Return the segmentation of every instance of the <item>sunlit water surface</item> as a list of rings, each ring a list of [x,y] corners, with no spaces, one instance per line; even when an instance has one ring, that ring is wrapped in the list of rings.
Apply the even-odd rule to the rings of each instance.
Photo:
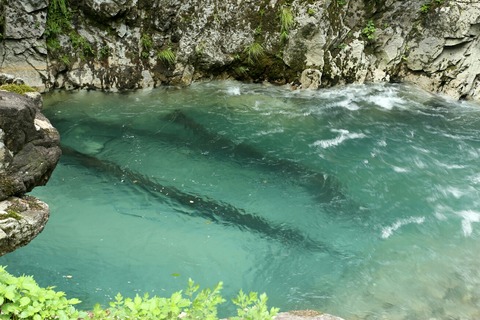
[[[83,301],[82,308],[91,308],[96,301],[106,305],[119,291],[128,296],[146,292],[164,296],[185,288],[189,276],[205,288],[224,281],[224,296],[231,299],[239,290],[267,292],[270,305],[283,309],[315,309],[352,319],[480,319],[480,109],[478,105],[449,101],[407,86],[389,85],[352,86],[311,92],[290,91],[284,88],[228,82],[197,83],[186,89],[165,88],[126,94],[106,94],[94,92],[54,93],[45,97],[45,113],[60,131],[65,152],[48,185],[32,192],[51,205],[51,218],[43,233],[28,246],[0,259],[13,274],[32,274],[41,285],[52,285]],[[228,315],[234,311],[227,308],[221,312]]]

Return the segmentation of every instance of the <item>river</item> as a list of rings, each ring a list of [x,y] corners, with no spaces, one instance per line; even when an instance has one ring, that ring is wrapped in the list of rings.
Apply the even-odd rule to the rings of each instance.
[[[29,245],[1,258],[0,262],[13,274],[31,274],[43,286],[52,286],[84,301],[79,308],[89,309],[97,302],[105,305],[119,292],[126,296],[148,293],[165,296],[186,287],[189,277],[204,287],[211,287],[220,281],[224,282],[223,295],[230,300],[239,290],[267,292],[269,305],[287,309],[316,309],[350,319],[480,319],[480,107],[472,103],[452,101],[406,85],[378,84],[340,87],[315,91],[292,91],[282,87],[222,81],[198,83],[184,89],[164,88],[130,93],[58,92],[46,95],[44,112],[61,134],[64,154],[47,186],[35,189],[33,193],[51,206],[51,217],[44,231]]]

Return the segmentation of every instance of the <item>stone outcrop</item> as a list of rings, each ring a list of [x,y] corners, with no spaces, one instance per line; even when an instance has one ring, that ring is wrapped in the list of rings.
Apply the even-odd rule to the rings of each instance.
[[[26,245],[42,231],[48,220],[49,214],[49,208],[47,204],[31,196],[23,197],[11,197],[7,200],[0,202],[0,256],[13,251],[22,246]]]
[[[47,182],[61,155],[59,135],[57,131],[41,113],[42,100],[39,93],[29,93],[24,96],[0,90],[0,255],[1,255],[29,242],[42,230],[48,218],[49,211],[47,205],[32,197],[24,196],[28,192],[36,186],[43,185]]]
[[[45,34],[48,4],[49,0],[24,0],[20,1],[6,0],[0,0],[0,72],[13,74],[17,77],[22,79],[31,86],[34,86],[43,91],[47,82],[47,48]]]
[[[446,94],[456,98],[479,99],[479,86],[480,64],[478,60],[480,35],[480,1],[428,0],[421,2],[414,0],[330,0],[326,1],[284,0],[247,1],[227,0],[101,0],[69,1],[73,14],[62,17],[61,0],[52,1],[48,11],[48,0],[3,1],[1,30],[4,44],[0,48],[0,70],[9,70],[40,88],[78,88],[112,90],[124,90],[157,86],[162,84],[187,85],[193,80],[205,78],[233,78],[250,81],[269,81],[275,83],[299,82],[303,71],[307,69],[318,70],[320,88],[341,84],[386,81],[404,81],[416,84],[429,91]]]

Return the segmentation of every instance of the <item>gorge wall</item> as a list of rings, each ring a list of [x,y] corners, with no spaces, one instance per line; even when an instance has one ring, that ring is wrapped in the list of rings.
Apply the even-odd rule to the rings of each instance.
[[[80,88],[110,90],[114,91],[158,86],[162,84],[187,85],[193,80],[207,78],[231,78],[247,81],[268,81],[279,84],[303,82],[303,87],[317,88],[349,83],[389,81],[403,81],[413,83],[429,91],[464,99],[479,99],[480,51],[480,3],[475,0],[233,0],[26,0],[0,0],[0,72],[10,73],[43,90],[55,88]]]

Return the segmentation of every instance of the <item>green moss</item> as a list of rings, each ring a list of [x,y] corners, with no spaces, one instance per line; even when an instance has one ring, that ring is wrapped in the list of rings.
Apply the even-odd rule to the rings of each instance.
[[[6,213],[7,214],[0,214],[0,220],[5,220],[11,218],[12,218],[18,221],[23,219],[22,216],[18,215],[20,214],[14,210],[7,208]]]
[[[23,84],[5,84],[0,86],[0,90],[1,90],[22,94],[29,92],[36,92],[37,90],[27,85]]]

